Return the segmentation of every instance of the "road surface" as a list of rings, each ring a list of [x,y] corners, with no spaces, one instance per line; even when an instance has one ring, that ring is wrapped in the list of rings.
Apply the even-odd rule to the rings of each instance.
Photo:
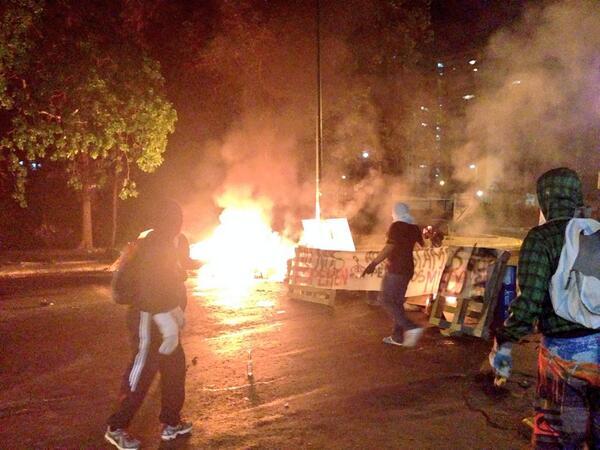
[[[516,368],[520,370],[504,392],[496,393],[478,375],[490,344],[475,338],[445,339],[436,328],[428,328],[420,344],[413,350],[386,346],[380,340],[390,332],[391,323],[381,308],[368,306],[361,296],[344,296],[334,309],[287,299],[282,284],[263,283],[248,290],[200,292],[193,279],[189,281],[189,302],[184,342],[188,366],[184,415],[195,423],[193,435],[160,448],[223,448],[282,449],[305,448],[436,449],[514,449],[527,447],[527,439],[520,430],[522,418],[531,412],[535,341],[516,349]],[[109,448],[103,439],[104,423],[115,403],[122,371],[130,358],[124,323],[125,307],[112,303],[107,283],[72,283],[65,285],[25,287],[27,282],[0,295],[0,448]],[[131,432],[142,440],[145,448],[159,448],[158,395],[155,384],[132,425]],[[253,380],[247,378],[248,350],[252,350]],[[418,311],[411,316],[425,324],[427,318]]]

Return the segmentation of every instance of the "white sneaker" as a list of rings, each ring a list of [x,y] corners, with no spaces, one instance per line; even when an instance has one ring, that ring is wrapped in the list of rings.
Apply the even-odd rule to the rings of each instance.
[[[403,346],[408,347],[413,347],[417,344],[423,333],[423,328],[415,328],[404,332],[404,335]]]
[[[392,336],[388,336],[384,338],[383,338],[382,342],[386,344],[399,346],[403,346],[403,343],[398,342],[395,340],[394,340]]]

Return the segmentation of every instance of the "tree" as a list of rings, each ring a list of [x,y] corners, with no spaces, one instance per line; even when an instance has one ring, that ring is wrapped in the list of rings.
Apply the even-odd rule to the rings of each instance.
[[[108,3],[109,11],[102,5],[63,1],[45,7],[37,36],[29,36],[33,43],[27,51],[36,57],[15,73],[24,82],[12,88],[9,129],[0,146],[8,154],[10,170],[18,175],[15,196],[25,202],[24,183],[28,164],[21,163],[45,158],[64,163],[69,185],[80,193],[82,213],[82,227],[81,248],[93,248],[91,205],[93,192],[112,181],[115,198],[113,214],[116,218],[116,194],[124,199],[137,194],[134,176],[135,168],[150,173],[161,165],[169,134],[173,132],[177,114],[164,94],[164,82],[158,63],[146,56],[121,27],[116,14],[118,5]]]

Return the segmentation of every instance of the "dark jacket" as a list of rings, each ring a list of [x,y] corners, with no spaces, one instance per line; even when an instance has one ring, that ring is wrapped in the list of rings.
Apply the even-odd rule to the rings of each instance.
[[[179,306],[185,309],[186,297],[186,290],[185,286],[186,272],[181,267],[179,260],[179,250],[173,240],[163,239],[152,232],[138,241],[139,261],[139,293],[136,307],[153,314],[169,311]]]

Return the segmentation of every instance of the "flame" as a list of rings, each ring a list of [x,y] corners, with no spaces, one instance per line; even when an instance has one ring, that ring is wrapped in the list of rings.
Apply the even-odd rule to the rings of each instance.
[[[269,203],[249,199],[237,200],[236,204],[225,208],[219,219],[220,223],[208,238],[191,246],[190,251],[191,257],[205,263],[198,271],[197,290],[202,291],[218,289],[223,292],[219,295],[221,304],[236,309],[245,305],[247,295],[260,280],[275,281],[283,281],[287,271],[287,261],[294,256],[295,244],[271,229],[271,224]]]

